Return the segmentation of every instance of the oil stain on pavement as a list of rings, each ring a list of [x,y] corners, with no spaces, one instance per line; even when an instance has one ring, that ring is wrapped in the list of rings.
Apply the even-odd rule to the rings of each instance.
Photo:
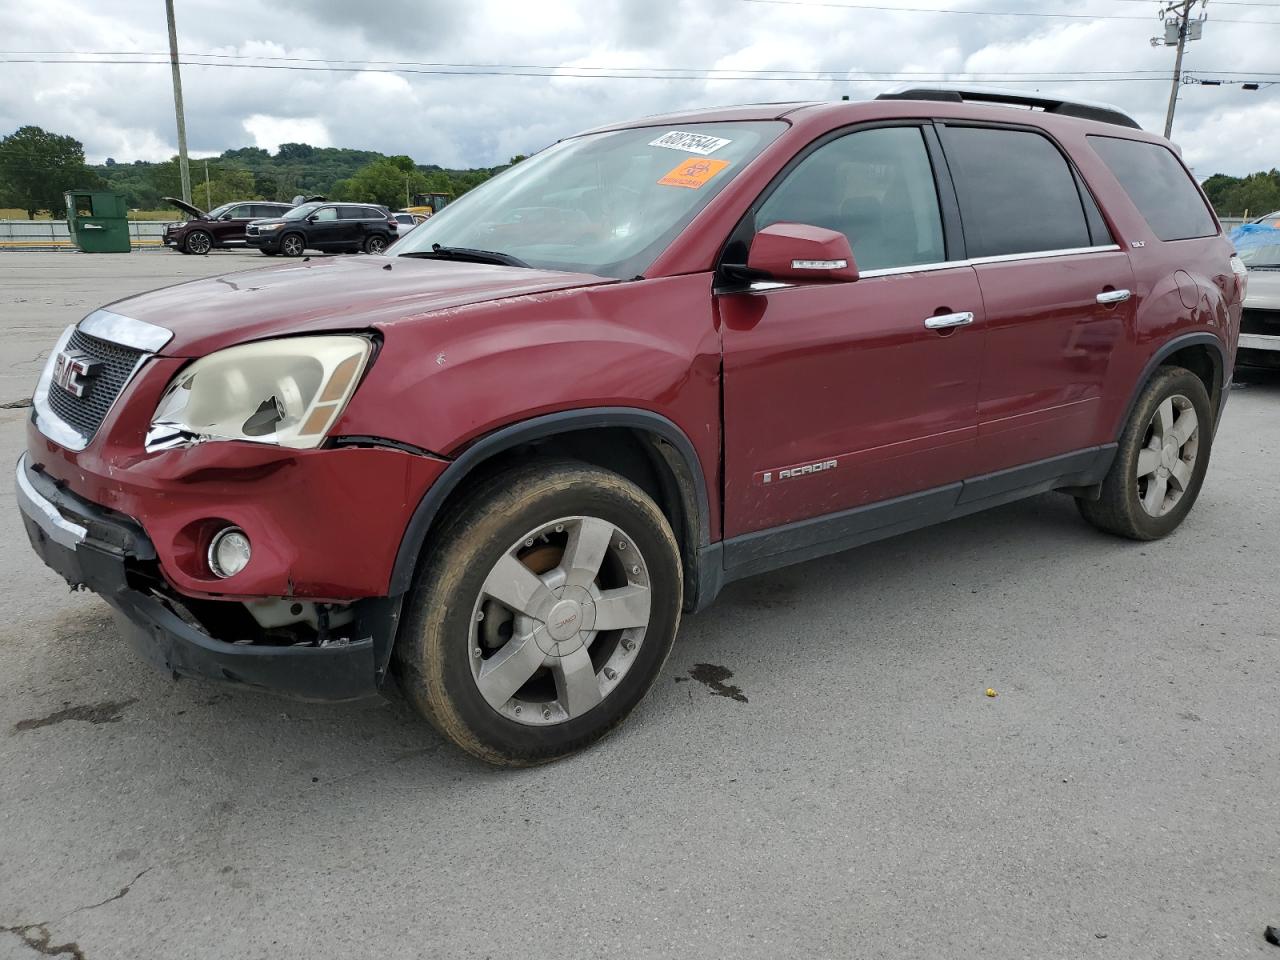
[[[732,671],[722,666],[700,663],[693,666],[689,671],[689,675],[709,688],[714,695],[725,697],[743,703],[747,703],[748,699],[743,693],[740,687],[724,682],[733,677]]]
[[[96,704],[67,707],[44,717],[18,721],[14,726],[15,731],[20,732],[56,724],[71,720],[85,721],[93,724],[112,723],[119,721],[122,717],[121,710],[137,702],[136,697],[122,701],[107,701]]]

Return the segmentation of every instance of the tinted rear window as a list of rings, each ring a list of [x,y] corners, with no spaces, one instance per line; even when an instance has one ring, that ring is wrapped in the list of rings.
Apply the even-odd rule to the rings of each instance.
[[[1044,136],[1023,130],[949,126],[944,128],[944,146],[959,198],[968,256],[976,258],[1088,247],[1092,245],[1084,208],[1072,170],[1058,148]]]
[[[1193,181],[1171,150],[1159,144],[1093,135],[1088,138],[1093,148],[1116,177],[1158,238],[1167,241],[1213,236],[1218,233],[1218,228]]]

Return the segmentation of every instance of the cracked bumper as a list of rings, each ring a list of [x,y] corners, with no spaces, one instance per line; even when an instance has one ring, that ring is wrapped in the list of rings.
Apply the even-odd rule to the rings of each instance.
[[[169,674],[237,684],[307,700],[350,700],[377,694],[381,685],[398,617],[398,604],[380,597],[357,604],[358,639],[340,646],[281,646],[238,644],[216,638],[178,614],[178,609],[155,591],[142,588],[130,568],[154,558],[154,549],[141,528],[120,517],[58,489],[48,478],[29,471],[25,454],[16,467],[17,500],[31,544],[42,560],[74,586],[82,585],[100,595],[111,607],[119,628],[144,660]]]

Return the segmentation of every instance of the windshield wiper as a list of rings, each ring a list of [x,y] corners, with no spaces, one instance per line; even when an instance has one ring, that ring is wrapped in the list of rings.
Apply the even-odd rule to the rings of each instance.
[[[429,251],[412,251],[398,254],[403,257],[430,259],[444,259],[530,268],[530,264],[514,256],[502,252],[471,248],[445,246],[435,243]]]

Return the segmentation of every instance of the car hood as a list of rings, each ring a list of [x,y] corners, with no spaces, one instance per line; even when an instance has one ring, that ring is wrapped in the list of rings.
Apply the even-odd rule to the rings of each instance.
[[[1244,305],[1246,309],[1280,310],[1280,268],[1275,267],[1269,268],[1249,268],[1247,293]]]
[[[162,197],[163,200],[178,209],[188,214],[191,218],[204,220],[208,218],[207,212],[195,206],[180,199],[172,197]]]
[[[127,298],[106,306],[111,312],[172,330],[173,337],[159,352],[164,356],[197,357],[239,343],[283,335],[366,329],[475,303],[619,281],[594,275],[481,264],[375,256],[356,256],[312,259],[224,276],[197,280]]]

